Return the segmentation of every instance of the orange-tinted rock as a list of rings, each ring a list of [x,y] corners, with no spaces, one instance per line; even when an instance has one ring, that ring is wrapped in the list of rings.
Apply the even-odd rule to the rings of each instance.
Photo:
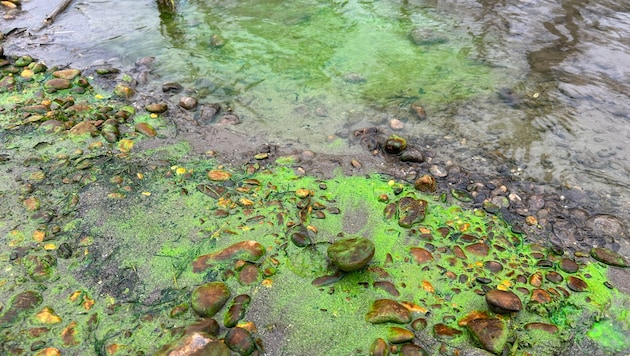
[[[239,283],[243,285],[250,285],[254,284],[258,282],[260,273],[256,265],[247,262],[239,272],[238,277]]]
[[[522,303],[519,297],[512,292],[495,289],[487,292],[485,296],[486,303],[487,303],[491,311],[502,314],[507,313],[520,311],[522,308]]]
[[[528,330],[540,330],[553,334],[557,333],[559,330],[557,326],[550,324],[538,322],[533,322],[535,323],[530,323],[525,325],[525,329]]]
[[[471,320],[480,319],[487,319],[490,317],[486,311],[474,310],[473,310],[463,317],[458,321],[458,325],[462,327],[467,325]]]
[[[434,325],[433,330],[434,334],[437,338],[446,339],[454,338],[462,334],[462,331],[454,328],[442,323],[439,323]]]
[[[571,276],[569,276],[567,280],[567,285],[570,290],[577,292],[582,292],[587,290],[588,286],[585,281],[577,277]]]
[[[391,343],[402,343],[407,342],[412,340],[415,336],[413,332],[407,329],[399,327],[390,327],[387,333],[387,340]]]
[[[544,290],[540,289],[535,289],[532,291],[532,295],[530,299],[532,301],[534,301],[543,304],[548,303],[552,301],[552,299],[548,292]]]
[[[224,319],[224,326],[230,328],[236,326],[239,321],[244,317],[248,307],[251,300],[250,296],[246,294],[242,294],[235,297],[232,302],[228,310],[225,314]]]
[[[211,282],[196,288],[193,292],[191,298],[191,305],[193,310],[201,317],[213,317],[225,304],[230,296],[230,290],[223,282]]]
[[[428,262],[433,261],[433,256],[428,250],[418,247],[413,247],[411,248],[410,249],[410,253],[414,259],[418,264],[423,264]]]
[[[474,255],[483,257],[487,256],[489,252],[489,248],[487,244],[483,243],[475,243],[465,247],[465,250],[469,253],[474,254]]]
[[[242,241],[234,244],[214,253],[200,256],[193,262],[193,272],[201,272],[214,263],[218,263],[227,262],[235,260],[242,260],[252,262],[256,261],[265,254],[265,248],[259,242],[248,240],[250,241]]]
[[[118,84],[114,89],[114,94],[120,97],[127,99],[129,99],[135,95],[135,90],[123,84]]]
[[[77,340],[76,336],[77,332],[76,328],[77,326],[77,321],[73,321],[61,331],[61,336],[64,346],[74,346],[80,344],[79,340]]]
[[[64,69],[66,70],[61,70],[55,71],[51,74],[56,78],[59,78],[68,80],[72,80],[81,74],[81,71],[77,69]]]
[[[543,281],[543,277],[541,273],[540,272],[536,272],[529,277],[529,284],[537,288],[541,286]]]
[[[157,136],[157,131],[150,124],[143,122],[139,123],[135,125],[135,130],[140,133],[148,137],[153,137]]]
[[[435,179],[432,175],[428,174],[426,174],[416,180],[414,184],[415,189],[426,193],[435,192],[437,188],[437,184]]]
[[[389,322],[403,324],[409,323],[411,320],[411,315],[408,309],[401,304],[393,300],[387,299],[377,299],[372,305],[369,312],[366,315],[366,320],[372,324],[376,324]]]

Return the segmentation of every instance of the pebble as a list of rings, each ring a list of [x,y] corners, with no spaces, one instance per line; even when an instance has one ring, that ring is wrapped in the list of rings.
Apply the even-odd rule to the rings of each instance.
[[[400,349],[399,355],[402,356],[424,356],[428,355],[428,353],[418,345],[412,343],[408,343],[403,345]]]
[[[401,296],[399,292],[393,283],[386,281],[376,281],[374,282],[373,283],[373,287],[379,289],[386,291],[386,292],[395,297]]]
[[[162,85],[162,91],[165,93],[178,93],[182,91],[183,89],[182,85],[178,84],[180,83],[169,82]]]
[[[197,315],[204,317],[213,317],[225,304],[230,296],[230,290],[223,282],[210,282],[196,288],[193,292],[191,298],[191,306]]]
[[[560,262],[559,266],[561,270],[567,273],[574,273],[578,271],[579,270],[579,266],[576,262],[572,260],[567,258],[563,258]]]
[[[585,226],[592,231],[593,234],[597,237],[602,237],[627,238],[627,232],[625,227],[622,221],[618,218],[614,216],[605,214],[601,214],[599,215],[595,215],[587,219],[585,223]]]
[[[399,327],[389,327],[387,334],[387,339],[389,342],[394,344],[403,343],[413,340],[415,336],[413,332],[407,329]]]
[[[414,183],[414,187],[415,189],[425,193],[431,193],[436,191],[437,189],[437,184],[436,180],[432,175],[426,174],[418,178]]]
[[[525,329],[529,331],[530,330],[541,330],[546,332],[550,334],[556,334],[559,330],[557,326],[550,324],[539,322],[532,322],[534,323],[529,323],[525,325]]]
[[[350,238],[340,239],[328,247],[327,254],[333,263],[341,270],[345,272],[350,272],[358,270],[366,266],[373,257],[375,252],[375,246],[373,242],[368,239],[361,237],[356,237],[354,238]]]
[[[433,165],[429,168],[429,172],[435,177],[439,178],[443,178],[448,176],[448,172],[443,168],[437,165]]]
[[[433,255],[427,250],[423,248],[418,247],[414,247],[410,248],[410,250],[411,255],[418,264],[422,264],[427,263],[433,261]]]
[[[564,279],[562,275],[554,271],[549,271],[551,272],[546,273],[545,278],[550,281],[556,284],[561,283]]]
[[[399,157],[400,161],[403,162],[421,163],[425,161],[425,158],[423,154],[420,150],[413,148],[408,148],[408,149],[401,153]]]
[[[236,125],[240,123],[241,121],[239,117],[237,115],[233,114],[226,114],[218,118],[218,124],[223,125]]]
[[[404,126],[403,122],[398,119],[394,119],[396,118],[389,120],[389,125],[391,129],[396,130],[401,130],[405,127]]]
[[[165,346],[154,355],[158,356],[181,355],[202,355],[225,356],[230,356],[230,350],[222,341],[216,340],[204,333],[200,332],[194,332],[190,333],[186,333],[183,337],[171,344]]]
[[[391,299],[379,299],[374,301],[369,311],[366,315],[366,320],[372,324],[389,323],[387,322],[402,324],[408,324],[411,320],[411,313],[405,306]]]
[[[238,276],[238,280],[241,285],[252,285],[258,282],[260,274],[257,266],[251,263],[246,263],[239,272]]]
[[[389,354],[389,347],[387,343],[381,338],[377,338],[372,344],[370,348],[370,356],[388,356]]]
[[[544,304],[548,303],[552,301],[550,294],[546,291],[542,289],[536,289],[532,290],[530,301],[534,301],[539,303]]]
[[[6,327],[23,314],[32,310],[38,306],[43,302],[43,298],[40,293],[33,291],[24,291],[14,296],[9,303],[4,314],[0,319],[0,325]]]
[[[140,133],[148,137],[153,137],[157,136],[157,132],[150,124],[143,122],[139,123],[135,125],[135,130]]]
[[[217,252],[197,257],[193,263],[193,272],[200,272],[204,270],[214,262],[225,262],[237,260],[241,260],[250,262],[254,262],[256,261],[265,254],[265,248],[259,242],[248,240],[250,241],[241,241],[227,247]]]
[[[152,103],[154,104],[149,104],[145,106],[145,110],[146,110],[151,113],[163,113],[167,111],[169,109],[168,108],[167,104],[163,103]]]
[[[567,280],[567,285],[570,290],[577,292],[582,292],[587,290],[588,286],[585,281],[577,277],[571,276],[569,276]]]
[[[129,99],[135,95],[135,90],[130,87],[123,84],[118,84],[114,89],[114,94],[120,97],[125,99]]]
[[[503,291],[496,289],[494,289],[487,292],[485,296],[486,303],[487,303],[491,311],[500,314],[504,314],[512,312],[519,312],[522,308],[522,303],[520,299],[517,295],[512,292],[508,291]]]
[[[426,113],[425,109],[420,105],[416,103],[412,103],[410,109],[411,107],[411,112],[415,115],[418,120],[425,120],[427,116]]]
[[[478,319],[472,320],[467,323],[467,327],[473,337],[479,344],[482,348],[495,354],[500,354],[503,350],[507,342],[508,336],[509,334],[506,326],[501,320],[494,318],[489,319]]]
[[[254,339],[251,335],[250,332],[243,328],[238,327],[234,327],[229,330],[225,336],[225,345],[230,349],[240,355],[250,355],[256,348],[256,344]]]
[[[403,138],[397,135],[390,135],[383,144],[383,149],[386,153],[393,154],[399,154],[407,149],[407,141]]]
[[[244,317],[248,307],[251,301],[251,297],[246,294],[241,294],[234,298],[224,317],[224,327],[230,328],[236,326],[239,321]]]

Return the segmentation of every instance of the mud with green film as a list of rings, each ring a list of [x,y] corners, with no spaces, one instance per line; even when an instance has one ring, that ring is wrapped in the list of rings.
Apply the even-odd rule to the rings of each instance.
[[[123,72],[107,90],[92,85],[111,72],[50,69],[29,57],[2,59],[0,126],[2,139],[0,187],[3,208],[0,217],[2,276],[0,280],[0,344],[3,355],[60,355],[73,354],[120,355],[200,353],[218,355],[242,354],[295,355],[309,354],[342,355],[502,354],[527,355],[560,354],[578,346],[613,354],[628,350],[628,299],[608,277],[610,271],[628,267],[627,259],[607,248],[593,248],[587,253],[531,242],[527,229],[505,222],[502,208],[489,201],[478,207],[471,205],[477,182],[471,182],[470,189],[444,189],[444,179],[427,173],[411,183],[379,173],[349,176],[340,171],[326,179],[303,173],[296,155],[255,154],[240,165],[228,165],[209,153],[197,155],[186,142],[173,143],[165,139],[176,130],[161,104],[136,108],[127,101],[135,89]]]

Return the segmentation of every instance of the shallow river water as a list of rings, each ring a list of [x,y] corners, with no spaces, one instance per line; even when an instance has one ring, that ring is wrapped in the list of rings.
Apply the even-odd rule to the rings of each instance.
[[[362,147],[336,143],[333,138],[370,125],[388,129],[390,120],[399,118],[405,127],[398,134],[421,141],[424,136],[445,137],[457,144],[450,156],[463,165],[483,171],[497,171],[487,159],[499,157],[525,179],[560,186],[587,189],[613,201],[618,214],[627,215],[630,210],[630,149],[626,143],[630,137],[630,71],[630,5],[624,0],[600,1],[488,1],[484,0],[420,1],[188,1],[180,1],[175,15],[160,14],[154,1],[76,1],[50,26],[36,30],[55,4],[41,1],[23,1],[21,15],[14,20],[2,20],[2,29],[5,33],[14,28],[28,28],[29,44],[26,48],[12,48],[10,40],[5,46],[8,51],[23,51],[55,63],[81,67],[104,63],[125,66],[144,56],[156,56],[153,77],[159,84],[174,80],[193,90],[202,101],[228,103],[243,120],[233,130],[266,137],[269,142],[296,142],[316,152],[351,152]],[[426,109],[426,119],[420,120],[410,108],[413,103]]]

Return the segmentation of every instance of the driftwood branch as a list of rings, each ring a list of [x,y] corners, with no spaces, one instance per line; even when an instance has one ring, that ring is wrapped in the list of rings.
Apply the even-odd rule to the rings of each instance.
[[[73,0],[62,0],[52,12],[45,18],[43,22],[45,27],[53,23],[58,15],[59,15],[64,11],[65,11],[70,4]]]

